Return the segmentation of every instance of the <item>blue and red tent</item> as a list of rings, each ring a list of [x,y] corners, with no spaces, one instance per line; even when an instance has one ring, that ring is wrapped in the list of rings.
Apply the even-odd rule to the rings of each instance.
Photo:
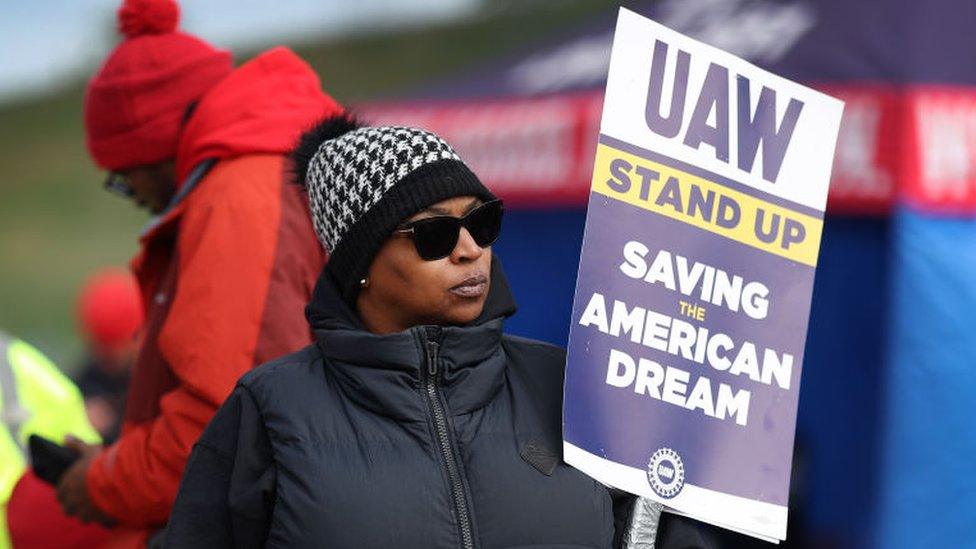
[[[976,3],[968,0],[883,0],[853,2],[841,0],[667,0],[627,6],[676,30],[735,53],[782,76],[816,87],[847,102],[834,165],[803,372],[798,433],[801,454],[796,477],[799,509],[790,516],[819,547],[976,547],[976,423],[968,414],[976,405],[976,114]],[[508,205],[505,233],[495,250],[505,264],[521,310],[508,325],[513,332],[565,344],[615,17],[610,12],[558,40],[503,58],[456,78],[435,83],[407,99],[361,106],[362,113],[376,122],[420,125],[445,136]]]

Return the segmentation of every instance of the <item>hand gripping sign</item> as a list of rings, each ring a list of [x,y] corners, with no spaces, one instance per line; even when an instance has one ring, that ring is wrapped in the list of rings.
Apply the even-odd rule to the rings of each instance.
[[[832,159],[843,103],[760,69],[725,52],[700,43],[622,8],[615,33],[576,292],[568,353],[564,413],[564,460],[601,482],[664,503],[670,510],[771,541],[785,539],[789,483],[801,366]]]

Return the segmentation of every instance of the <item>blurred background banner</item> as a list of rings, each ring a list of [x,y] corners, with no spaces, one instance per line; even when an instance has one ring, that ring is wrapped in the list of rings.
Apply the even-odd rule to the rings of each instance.
[[[736,54],[780,75],[815,87],[846,101],[831,186],[806,351],[788,545],[818,547],[967,547],[976,539],[976,430],[967,413],[976,390],[976,337],[970,327],[976,306],[976,37],[976,3],[969,0],[874,0],[662,0],[624,3],[628,7],[678,31]],[[233,51],[238,64],[269,44],[286,43],[312,64],[329,92],[373,122],[419,125],[444,135],[475,170],[509,204],[504,235],[495,248],[504,261],[521,310],[508,325],[515,332],[565,345],[617,4],[592,0],[399,0],[260,2],[256,0],[210,0],[183,3],[184,28]],[[85,153],[81,123],[83,79],[117,38],[111,27],[116,0],[40,0],[6,6],[0,36],[6,54],[0,71],[0,326],[40,346],[70,370],[83,347],[73,325],[74,294],[88,274],[101,265],[126,263],[145,218],[129,204],[106,195]]]

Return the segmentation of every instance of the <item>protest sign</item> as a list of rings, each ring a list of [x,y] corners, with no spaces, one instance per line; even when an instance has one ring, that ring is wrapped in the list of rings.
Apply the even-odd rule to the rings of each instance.
[[[841,102],[760,69],[732,55],[693,40],[622,8],[615,34],[579,270],[568,353],[564,411],[564,460],[601,482],[664,503],[670,510],[767,540],[785,540],[791,462],[802,359],[834,148],[843,106]]]

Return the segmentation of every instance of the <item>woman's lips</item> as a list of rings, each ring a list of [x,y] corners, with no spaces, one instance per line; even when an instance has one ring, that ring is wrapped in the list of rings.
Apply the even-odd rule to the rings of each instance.
[[[485,294],[489,285],[487,279],[484,275],[478,275],[467,278],[459,284],[450,288],[449,291],[455,295],[467,298],[476,298]]]

